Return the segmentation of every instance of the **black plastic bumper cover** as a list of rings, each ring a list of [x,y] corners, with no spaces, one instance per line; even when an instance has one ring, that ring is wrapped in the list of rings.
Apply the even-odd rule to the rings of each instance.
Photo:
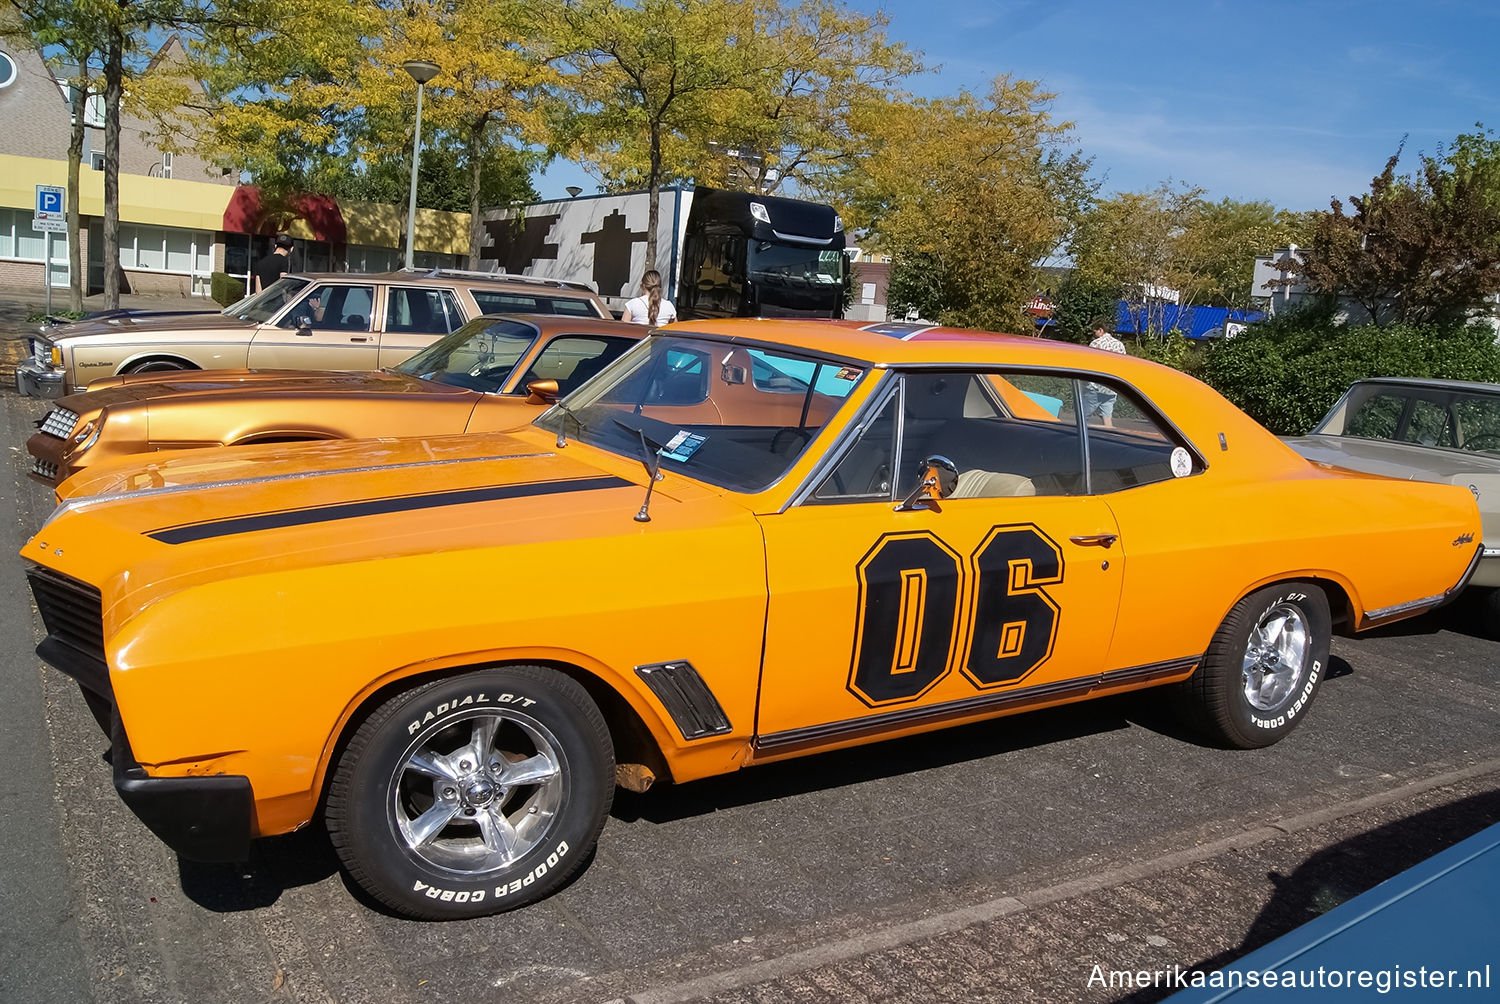
[[[134,759],[117,713],[112,732],[113,783],[122,800],[160,840],[186,859],[208,862],[236,862],[248,859],[253,817],[253,793],[249,779],[241,775],[222,775],[158,778],[150,777]]]

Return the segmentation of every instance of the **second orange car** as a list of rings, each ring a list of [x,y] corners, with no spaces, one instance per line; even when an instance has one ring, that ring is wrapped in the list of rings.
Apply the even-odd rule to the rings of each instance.
[[[524,424],[538,413],[536,406],[578,386],[646,334],[646,327],[601,319],[539,315],[506,315],[479,317],[398,365],[375,372],[212,370],[106,378],[56,402],[27,444],[33,478],[52,486],[89,465],[120,456],[193,447],[492,431]]]

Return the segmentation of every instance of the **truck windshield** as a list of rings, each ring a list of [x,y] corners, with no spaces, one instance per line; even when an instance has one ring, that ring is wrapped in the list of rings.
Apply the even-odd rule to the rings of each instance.
[[[751,240],[748,264],[748,276],[751,282],[773,289],[778,287],[790,289],[827,291],[839,289],[844,281],[845,256],[841,251],[771,244]]]
[[[277,313],[302,290],[309,284],[307,279],[284,276],[260,292],[245,297],[226,308],[223,313],[230,316],[256,323],[264,323]]]

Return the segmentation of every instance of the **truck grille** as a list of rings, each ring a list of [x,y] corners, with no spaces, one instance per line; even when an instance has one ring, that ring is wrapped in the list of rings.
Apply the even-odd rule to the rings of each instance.
[[[39,458],[32,457],[32,473],[49,481],[56,481],[59,467],[57,463],[43,460]]]
[[[38,608],[48,633],[44,646],[52,642],[69,650],[92,670],[103,674],[104,694],[109,694],[102,619],[102,601],[99,589],[42,566],[32,566],[26,573]],[[101,685],[98,678],[86,680],[71,667],[57,666],[94,690]]]
[[[65,439],[71,434],[79,419],[79,415],[68,410],[60,408],[53,408],[45,417],[40,425],[41,431],[46,434]]]

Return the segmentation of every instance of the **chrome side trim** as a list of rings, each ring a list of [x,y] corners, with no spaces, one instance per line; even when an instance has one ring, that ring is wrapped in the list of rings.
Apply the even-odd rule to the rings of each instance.
[[[1194,667],[1203,656],[1196,655],[997,693],[989,693],[937,705],[902,709],[881,714],[756,736],[753,748],[760,753],[779,754],[795,750],[808,750],[851,739],[869,737],[909,727],[940,724],[947,721],[1038,704],[1079,699],[1094,692],[1157,679],[1178,676]]]
[[[1371,611],[1365,613],[1359,631],[1394,620],[1426,612],[1451,602],[1469,584],[1486,552],[1485,547],[1481,544],[1476,546],[1467,568],[1456,584],[1443,593]]]

